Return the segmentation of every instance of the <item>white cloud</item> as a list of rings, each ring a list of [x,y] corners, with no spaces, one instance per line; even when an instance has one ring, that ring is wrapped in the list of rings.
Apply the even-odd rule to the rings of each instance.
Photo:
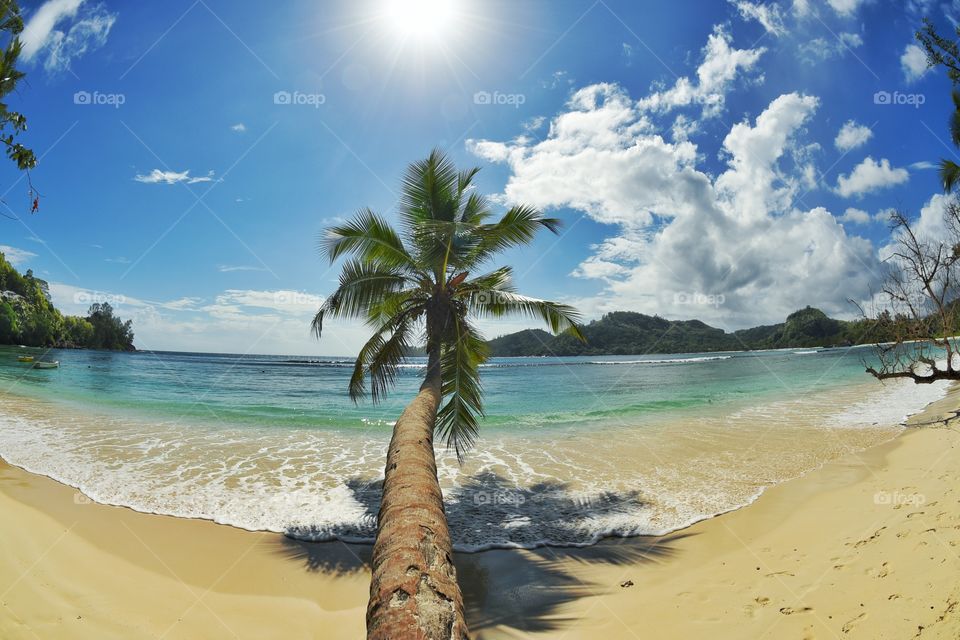
[[[139,174],[134,177],[134,180],[142,183],[153,184],[175,184],[183,182],[187,184],[191,184],[205,182],[211,182],[214,178],[214,172],[210,171],[206,176],[198,176],[194,177],[189,175],[189,170],[181,172],[169,171],[164,171],[159,169],[155,169],[148,174]]]
[[[894,186],[904,183],[910,178],[907,169],[891,167],[889,160],[884,158],[878,162],[869,156],[858,165],[854,169],[849,176],[845,175],[839,175],[836,192],[843,197],[860,196],[877,190]]]
[[[836,148],[842,151],[848,151],[859,147],[867,143],[873,134],[872,130],[866,126],[860,125],[852,120],[848,120],[840,129],[834,141]]]
[[[809,16],[812,12],[810,0],[793,0],[792,6],[792,10],[795,16],[802,18]]]
[[[853,49],[863,45],[863,39],[859,34],[850,32],[843,32],[829,38],[818,37],[798,45],[798,51],[801,61],[813,65],[835,57],[841,57]]]
[[[868,0],[827,0],[828,4],[840,15],[846,17],[852,16],[860,7],[868,2]]]
[[[742,18],[746,20],[752,19],[756,20],[764,27],[767,32],[777,36],[784,35],[786,31],[781,10],[780,5],[772,3],[762,4],[745,0],[730,0],[730,2],[736,6]]]
[[[841,221],[856,224],[864,225],[868,224],[873,220],[869,213],[861,209],[853,208],[852,207],[847,209],[840,218]]]
[[[105,44],[117,16],[107,10],[103,4],[90,5],[84,10],[85,0],[48,0],[35,11],[28,19],[21,37],[23,44],[22,57],[26,62],[42,56],[44,68],[52,73],[69,69],[72,62],[90,50],[98,48]],[[65,30],[56,27],[66,23]]]
[[[799,211],[792,202],[806,182],[808,146],[795,141],[818,108],[817,98],[793,93],[777,97],[754,121],[735,124],[723,141],[722,154],[727,160],[727,169],[714,179],[697,166],[706,154],[689,140],[667,142],[649,122],[645,98],[634,104],[618,85],[602,84],[577,90],[565,110],[554,118],[547,139],[539,143],[521,139],[510,142],[471,141],[468,148],[482,157],[507,164],[511,172],[503,195],[510,202],[522,201],[546,209],[571,208],[615,228],[572,273],[577,277],[598,279],[604,285],[599,295],[570,301],[594,317],[611,310],[626,309],[669,317],[698,318],[729,329],[782,320],[787,314],[807,304],[818,305],[830,314],[851,316],[856,312],[846,300],[867,298],[881,268],[870,241],[847,234],[839,220],[822,207]],[[686,304],[696,294],[723,297],[723,304],[696,306]]]
[[[256,271],[267,271],[265,267],[247,266],[239,265],[235,266],[231,265],[218,265],[218,271],[222,273]]]
[[[250,290],[226,290],[205,305],[201,297],[186,297],[165,301],[153,301],[130,295],[78,287],[61,283],[50,283],[50,289],[54,304],[66,314],[84,314],[92,302],[110,302],[119,316],[133,321],[136,347],[146,349],[239,353],[354,355],[369,335],[369,330],[365,326],[331,322],[325,329],[324,340],[320,343],[310,335],[309,328],[310,321],[322,301],[320,296],[289,290],[268,291]]]
[[[0,250],[4,255],[9,263],[14,266],[19,266],[31,259],[37,257],[37,254],[27,250],[21,249],[7,245],[0,245]]]
[[[693,84],[689,78],[685,77],[678,78],[672,88],[661,91],[657,91],[637,102],[641,108],[655,112],[666,112],[676,108],[693,104],[702,105],[704,118],[717,116],[723,111],[725,104],[725,96],[733,82],[739,74],[753,70],[761,56],[765,52],[764,48],[738,50],[731,48],[732,37],[720,26],[716,26],[710,36],[702,52],[703,60],[697,70],[697,84]]]
[[[909,165],[911,169],[918,170],[928,170],[935,169],[939,166],[936,163],[928,161],[919,161],[913,163]]]
[[[908,44],[900,58],[901,67],[905,78],[909,83],[917,80],[927,73],[929,69],[925,51],[919,46],[915,44]]]
[[[247,131],[247,127],[242,123],[238,123],[231,126],[231,130],[237,132],[242,133]]]

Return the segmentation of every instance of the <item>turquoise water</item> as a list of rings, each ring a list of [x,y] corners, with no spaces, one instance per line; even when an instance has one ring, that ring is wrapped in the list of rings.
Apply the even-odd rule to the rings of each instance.
[[[106,409],[129,410],[160,417],[188,417],[192,420],[275,426],[356,429],[392,422],[417,390],[424,360],[414,359],[402,369],[395,392],[382,405],[353,404],[345,392],[353,364],[349,359],[287,356],[251,356],[154,352],[121,353],[69,350],[39,350],[0,347],[0,382],[7,391]],[[761,398],[867,382],[860,359],[870,354],[868,350],[798,350],[742,353],[556,358],[494,358],[483,371],[487,415],[484,427],[546,426],[552,424],[587,423],[609,417],[625,417],[737,404]],[[22,353],[61,361],[62,367],[56,371],[33,370],[15,360]]]
[[[483,370],[487,414],[479,444],[462,467],[448,452],[439,451],[440,475],[456,544],[462,550],[545,544],[588,544],[603,536],[666,532],[751,502],[769,485],[800,474],[838,456],[894,437],[903,418],[943,394],[942,387],[881,386],[864,373],[862,359],[872,357],[870,348],[662,356],[494,359]],[[0,347],[0,388],[5,406],[0,421],[0,454],[9,461],[75,486],[98,501],[152,512],[209,519],[250,529],[271,530],[311,539],[369,540],[374,530],[382,467],[391,425],[417,389],[424,362],[413,360],[402,369],[396,390],[383,405],[352,404],[346,390],[353,363],[343,358],[256,356],[147,352],[42,351]],[[62,362],[58,370],[36,370],[15,360],[24,353]]]

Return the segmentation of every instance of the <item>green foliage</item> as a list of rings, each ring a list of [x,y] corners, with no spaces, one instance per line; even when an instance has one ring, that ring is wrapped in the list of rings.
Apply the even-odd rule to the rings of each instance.
[[[132,350],[133,340],[132,323],[129,319],[125,322],[113,315],[113,309],[109,303],[93,303],[88,310],[87,322],[92,328],[92,338],[88,344],[89,348],[111,350]]]
[[[34,152],[16,141],[16,137],[27,129],[26,117],[20,113],[9,110],[5,99],[8,94],[15,90],[25,74],[16,67],[22,46],[19,36],[25,28],[18,4],[13,0],[0,0],[0,31],[8,38],[0,56],[0,141],[5,145],[8,158],[15,162],[20,170],[33,169],[37,161]]]
[[[47,282],[34,276],[30,269],[22,276],[0,252],[0,338],[0,344],[17,344],[40,347],[91,348],[117,350],[134,350],[132,324],[129,320],[124,322],[114,316],[109,304],[91,306],[88,318],[64,317],[52,303]]]
[[[0,303],[0,343],[8,344],[14,341],[19,332],[19,322],[15,309],[7,302]]]
[[[926,53],[928,66],[944,66],[947,70],[948,76],[954,85],[960,83],[960,50],[956,41],[940,36],[937,32],[934,25],[928,18],[924,18],[922,29],[916,32],[915,37],[923,46]],[[960,37],[960,23],[956,27],[957,36]]]
[[[581,338],[576,311],[568,306],[518,295],[512,285],[512,271],[508,266],[477,275],[495,255],[510,248],[527,245],[541,229],[557,232],[560,222],[528,207],[515,206],[494,223],[486,198],[472,188],[477,169],[459,171],[440,151],[433,151],[428,158],[410,165],[404,178],[398,211],[399,231],[370,209],[361,209],[352,221],[330,228],[320,243],[321,251],[332,261],[350,256],[344,263],[337,290],[328,297],[314,318],[312,327],[319,339],[326,317],[363,319],[373,328],[373,335],[359,353],[348,390],[355,401],[368,393],[376,403],[392,388],[400,363],[424,342],[429,360],[428,379],[439,382],[444,401],[438,412],[436,430],[461,457],[477,436],[478,418],[483,413],[479,366],[488,359],[488,347],[471,323],[471,318],[519,315],[540,319],[555,333],[570,333],[574,339]]]
[[[740,330],[730,334],[697,320],[675,321],[633,312],[613,312],[582,327],[586,342],[572,341],[566,336],[554,336],[539,330],[527,330],[499,337],[489,342],[491,355],[500,357],[521,356],[636,355],[655,353],[686,353],[762,349],[829,347],[892,341],[905,318],[894,318],[885,312],[876,319],[863,319],[850,322],[831,319],[818,309],[807,307],[791,314],[784,323]]]
[[[924,47],[929,67],[940,66],[946,68],[948,77],[955,87],[960,81],[960,49],[956,41],[940,36],[932,22],[924,17],[924,27],[916,33],[916,38]],[[942,187],[946,193],[952,192],[960,183],[960,165],[949,159],[941,159],[939,163],[939,175]],[[960,91],[954,89],[952,93],[953,109],[948,125],[951,139],[955,146],[960,147]],[[960,25],[955,26],[956,35],[960,36]]]
[[[64,320],[63,338],[66,343],[74,345],[92,345],[95,332],[94,325],[87,319],[74,316],[66,316]]]

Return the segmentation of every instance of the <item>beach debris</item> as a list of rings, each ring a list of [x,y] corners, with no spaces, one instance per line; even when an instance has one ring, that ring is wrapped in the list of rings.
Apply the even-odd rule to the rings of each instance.
[[[632,580],[626,580],[622,582],[618,585],[622,588],[627,588],[633,586],[634,584]]]

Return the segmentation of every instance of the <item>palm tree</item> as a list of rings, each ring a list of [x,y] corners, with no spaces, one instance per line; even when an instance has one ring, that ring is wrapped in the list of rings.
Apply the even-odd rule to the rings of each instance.
[[[570,306],[519,295],[511,284],[512,270],[505,266],[474,276],[497,252],[530,243],[541,227],[556,233],[561,223],[527,206],[515,206],[493,223],[488,201],[471,186],[478,168],[458,172],[452,162],[436,149],[424,160],[410,165],[403,182],[397,214],[402,227],[399,233],[370,209],[360,210],[352,221],[329,229],[321,242],[322,252],[332,261],[347,255],[336,291],[324,301],[311,326],[319,339],[327,317],[363,319],[372,327],[373,335],[360,350],[349,385],[350,397],[356,402],[368,392],[375,403],[393,386],[400,363],[415,345],[426,344],[427,363],[420,391],[395,423],[387,455],[377,533],[371,561],[372,576],[367,616],[368,639],[458,639],[467,637],[462,598],[452,560],[452,546],[437,476],[433,437],[438,434],[461,460],[478,435],[478,418],[483,415],[479,367],[488,357],[487,345],[472,322],[473,318],[497,318],[514,313],[544,320],[554,333],[567,332],[584,339],[577,325],[579,314]]]
[[[946,193],[952,192],[957,185],[960,184],[960,166],[956,163],[947,159],[940,160],[940,170],[939,172],[942,185]],[[951,140],[955,146],[960,147],[960,92],[955,88],[952,92],[952,99],[954,108],[949,121],[949,127]]]

